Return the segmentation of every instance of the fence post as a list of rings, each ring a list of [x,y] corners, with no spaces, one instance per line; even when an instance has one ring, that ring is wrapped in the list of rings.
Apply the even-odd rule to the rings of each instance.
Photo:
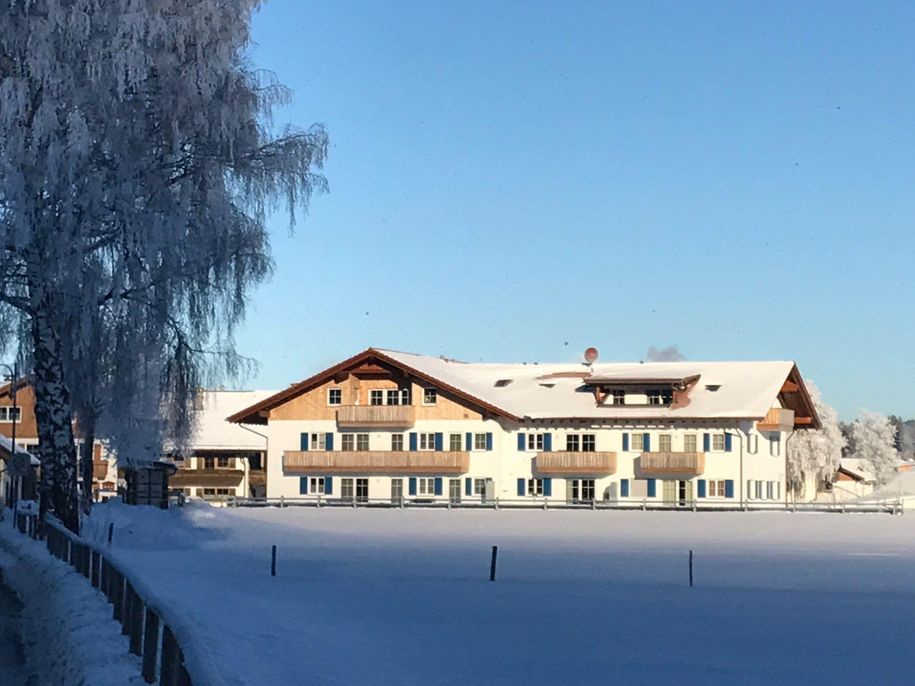
[[[690,587],[693,587],[693,550],[689,550],[689,583]]]
[[[147,684],[155,683],[157,656],[158,658],[159,625],[159,618],[151,608],[147,607],[146,610],[142,656],[142,675]]]
[[[134,598],[133,588],[129,582],[125,579],[124,585],[123,604],[121,615],[121,631],[122,635],[129,636],[130,632],[131,618],[133,610]]]
[[[129,646],[130,652],[138,656],[142,656],[143,627],[143,623],[145,612],[145,602],[134,589],[132,596],[129,635]]]
[[[119,622],[122,620],[124,608],[124,579],[119,570],[113,569],[112,571],[113,581],[112,585],[113,607],[113,619]]]
[[[162,634],[161,665],[159,686],[177,686],[178,662],[179,662],[177,642],[170,628],[164,624]]]
[[[493,582],[496,580],[496,572],[497,558],[498,546],[493,545],[492,548],[491,562],[490,575],[490,581]]]

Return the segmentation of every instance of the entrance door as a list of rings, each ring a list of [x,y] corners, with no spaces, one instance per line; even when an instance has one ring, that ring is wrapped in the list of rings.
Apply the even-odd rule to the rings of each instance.
[[[395,504],[401,504],[403,500],[403,479],[399,478],[391,480],[391,502]]]
[[[677,488],[678,484],[683,482],[668,480],[663,480],[663,503],[672,505],[677,502]]]
[[[450,479],[449,484],[449,496],[450,502],[456,504],[461,502],[461,479]]]
[[[686,506],[692,503],[693,497],[693,485],[691,481],[681,480],[677,482],[677,490],[678,504],[681,506]]]
[[[354,494],[354,479],[350,478],[341,478],[341,499],[348,501],[352,501]]]
[[[356,478],[355,491],[356,501],[362,503],[368,502],[369,494],[368,478]]]

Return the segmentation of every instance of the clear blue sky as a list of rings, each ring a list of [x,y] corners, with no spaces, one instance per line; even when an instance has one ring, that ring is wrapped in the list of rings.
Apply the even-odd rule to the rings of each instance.
[[[238,335],[239,348],[263,365],[248,387],[280,388],[370,345],[484,361],[559,361],[576,359],[588,344],[599,347],[602,361],[643,359],[649,346],[677,344],[689,359],[794,359],[847,419],[863,408],[915,417],[910,389],[915,381],[912,255],[915,248],[915,3],[759,3],[315,2],[272,0],[254,18],[255,60],[295,90],[294,105],[279,112],[278,122],[325,123],[333,141],[326,170],[332,192],[316,198],[306,219],[291,236],[282,217],[272,222],[276,275],[253,294],[249,319]]]

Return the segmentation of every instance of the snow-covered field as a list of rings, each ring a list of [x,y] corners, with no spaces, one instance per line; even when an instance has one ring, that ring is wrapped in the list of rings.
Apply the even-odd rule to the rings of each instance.
[[[90,528],[103,541],[109,520],[116,522],[114,551],[131,573],[157,589],[162,601],[183,611],[196,626],[201,646],[221,668],[226,684],[538,684],[609,683],[632,684],[915,683],[909,647],[915,626],[915,516],[764,513],[724,513],[311,509],[218,510],[199,505],[169,512],[112,504],[95,508]],[[498,581],[488,581],[491,545],[499,545]],[[695,550],[695,588],[688,588],[688,550]],[[278,575],[270,577],[270,545],[278,545]]]

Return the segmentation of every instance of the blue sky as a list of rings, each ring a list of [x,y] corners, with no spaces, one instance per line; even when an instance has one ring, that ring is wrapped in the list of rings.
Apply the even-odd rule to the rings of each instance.
[[[270,0],[254,18],[255,60],[295,91],[294,104],[278,112],[277,123],[325,123],[331,138],[327,195],[317,197],[292,236],[282,216],[271,222],[277,272],[252,295],[250,315],[238,335],[239,348],[262,364],[248,387],[281,388],[370,345],[477,361],[564,361],[595,345],[604,361],[644,359],[648,347],[676,344],[689,359],[794,359],[847,419],[863,408],[915,417],[909,390],[915,376],[915,324],[911,315],[915,161],[915,6],[911,3],[778,3],[314,2]]]

